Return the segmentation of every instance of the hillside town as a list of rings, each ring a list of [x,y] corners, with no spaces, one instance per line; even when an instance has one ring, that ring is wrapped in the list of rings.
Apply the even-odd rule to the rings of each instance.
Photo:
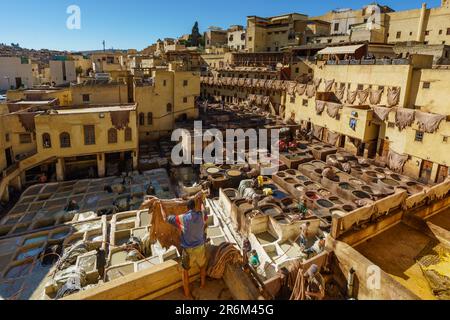
[[[294,12],[272,17],[247,16],[247,25],[213,26],[201,33],[201,22],[193,22],[192,32],[179,37],[161,39],[143,49],[106,49],[79,52],[21,48],[19,43],[0,44],[0,300],[450,300],[450,0],[441,0],[440,6],[397,11],[386,5],[369,4],[358,9],[336,9],[317,16]]]

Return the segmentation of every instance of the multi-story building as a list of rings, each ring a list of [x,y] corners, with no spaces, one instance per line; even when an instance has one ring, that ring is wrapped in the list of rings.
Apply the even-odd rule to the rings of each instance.
[[[265,18],[254,16],[247,17],[247,51],[251,53],[260,52],[276,52],[281,50],[281,48],[292,45],[298,45],[304,42],[304,37],[307,24],[307,16],[302,14],[294,13],[285,15]]]
[[[76,66],[75,61],[69,60],[65,57],[62,57],[57,59],[49,61],[50,69],[50,82],[55,86],[67,84],[72,83],[77,81]]]
[[[168,69],[157,69],[152,72],[152,77],[146,81],[137,84],[135,90],[135,100],[138,106],[139,140],[144,141],[155,140],[163,136],[168,136],[175,127],[176,121],[181,120],[194,119],[198,117],[198,110],[195,103],[198,96],[200,96],[200,78],[199,73],[185,70],[180,64],[174,63],[170,63]]]
[[[126,63],[124,58],[124,54],[120,52],[102,52],[98,53],[91,54],[91,60],[93,64],[95,74],[96,73],[107,73],[111,71],[126,70]]]
[[[205,44],[205,48],[208,49],[216,47],[220,47],[227,46],[228,41],[227,36],[227,31],[222,29],[218,27],[213,27],[212,25],[204,34]]]
[[[237,26],[231,26],[228,30],[227,36],[228,38],[228,46],[231,51],[244,51],[246,48],[246,32],[243,26],[235,25]]]
[[[31,88],[35,83],[35,78],[37,70],[37,65],[32,64],[29,59],[22,58],[16,57],[0,57],[0,91],[4,91],[24,87]]]

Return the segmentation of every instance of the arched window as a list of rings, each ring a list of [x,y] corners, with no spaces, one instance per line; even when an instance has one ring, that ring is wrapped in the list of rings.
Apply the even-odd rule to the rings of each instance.
[[[145,124],[145,115],[144,113],[140,113],[139,116],[139,124],[140,126],[144,126]]]
[[[43,142],[43,148],[51,148],[51,138],[49,134],[48,133],[44,133],[42,136]]]
[[[128,127],[125,130],[125,141],[127,142],[132,141],[132,129]]]
[[[147,115],[147,124],[149,125],[153,125],[153,113],[149,112]]]
[[[71,146],[70,134],[66,132],[64,132],[60,134],[60,147],[63,148],[70,148]]]
[[[111,144],[117,143],[117,130],[113,128],[112,128],[108,130],[108,143]]]
[[[167,106],[167,113],[171,113],[173,110],[172,104],[170,103],[168,103]]]

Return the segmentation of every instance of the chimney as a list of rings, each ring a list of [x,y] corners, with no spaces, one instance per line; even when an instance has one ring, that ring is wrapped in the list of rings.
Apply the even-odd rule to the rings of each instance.
[[[416,36],[416,41],[420,42],[424,42],[425,40],[425,34],[426,28],[425,21],[427,9],[427,4],[423,2],[420,14],[418,29],[417,38]]]

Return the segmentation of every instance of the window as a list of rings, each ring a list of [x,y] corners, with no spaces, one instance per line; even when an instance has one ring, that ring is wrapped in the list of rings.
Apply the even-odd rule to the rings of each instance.
[[[71,146],[70,134],[66,132],[64,132],[60,134],[60,147],[63,148],[70,148]]]
[[[185,87],[188,86],[188,80],[184,80],[183,83],[184,88]]]
[[[139,116],[139,124],[140,126],[144,126],[145,124],[145,117],[144,113],[140,113]]]
[[[49,134],[48,133],[45,133],[42,135],[43,147],[45,149],[51,148],[51,138]]]
[[[170,103],[168,103],[166,109],[167,109],[167,113],[171,113],[173,110],[172,104]]]
[[[415,140],[415,141],[419,142],[423,142],[424,134],[424,132],[420,131],[416,131]]]
[[[167,80],[163,80],[163,85],[164,87],[167,86]]]
[[[450,137],[447,136],[443,136],[443,142],[446,143],[448,142],[448,138]]]
[[[423,89],[429,89],[431,85],[430,82],[424,82],[423,85]]]
[[[5,137],[6,142],[9,142],[10,140],[10,135],[11,134],[7,133],[6,132]]]
[[[402,38],[401,37],[401,32],[399,32],[401,31],[397,32],[396,37],[398,39]]]
[[[85,125],[84,128],[84,137],[85,145],[95,145],[95,126],[93,125]]]
[[[335,23],[334,26],[334,30],[335,32],[339,31],[339,23]]]
[[[271,47],[267,47],[267,52],[271,52]]]
[[[360,84],[359,84],[357,88],[359,89],[357,90],[363,90],[364,89],[364,85]]]
[[[230,42],[234,41],[234,35],[230,35],[229,40]]]
[[[89,103],[90,101],[90,95],[88,94],[83,94],[82,97],[83,103]]]
[[[332,43],[332,39],[328,39],[327,41],[328,43]]]
[[[250,42],[254,39],[251,37],[249,37],[248,40]]]
[[[291,96],[290,98],[290,102],[293,103],[295,103],[295,96]]]
[[[395,123],[391,122],[388,122],[388,128],[395,128]]]
[[[132,129],[128,127],[125,130],[125,142],[133,141],[132,140]]]
[[[442,35],[443,31],[444,30],[439,30],[439,35]]]
[[[299,73],[299,71],[300,71],[298,67],[295,69],[295,73]]]
[[[149,125],[153,125],[153,113],[149,112],[147,115],[147,124]]]
[[[308,105],[308,100],[307,99],[303,99],[302,101],[302,105],[305,107],[309,106]]]
[[[112,128],[108,130],[108,142],[109,144],[113,144],[117,143],[118,140],[117,135],[117,130],[114,128]]]
[[[19,138],[20,144],[28,144],[32,142],[31,137],[31,135],[29,134],[19,134]]]
[[[450,35],[450,28],[447,28],[447,30],[446,34],[449,35]]]
[[[413,34],[413,32],[410,32],[409,35],[412,36]]]
[[[241,35],[241,41],[245,41],[246,37],[246,34],[244,33],[242,34]]]
[[[186,97],[183,98],[183,103],[188,103],[188,98]]]

